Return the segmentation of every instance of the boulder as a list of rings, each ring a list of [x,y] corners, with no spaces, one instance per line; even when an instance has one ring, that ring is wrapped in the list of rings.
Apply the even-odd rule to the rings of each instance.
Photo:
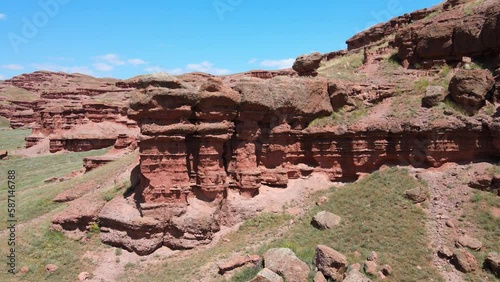
[[[353,267],[347,274],[343,282],[371,282],[371,279],[368,278],[364,275],[358,270],[354,268]]]
[[[9,153],[5,150],[0,150],[0,160],[7,158],[8,154]]]
[[[393,272],[393,270],[391,266],[387,264],[386,264],[381,267],[381,271],[384,276],[388,276],[392,274]]]
[[[297,58],[292,67],[300,76],[313,76],[317,75],[316,69],[318,69],[323,58],[322,54],[318,52],[314,52],[314,53],[307,55],[302,55]]]
[[[316,273],[314,277],[313,282],[327,282],[327,281],[324,275],[319,271],[317,272]]]
[[[487,70],[465,70],[458,70],[451,80],[449,87],[450,94],[453,100],[469,113],[476,113],[485,103],[488,94],[493,88],[495,82],[491,73]]]
[[[446,94],[445,89],[441,86],[427,86],[425,95],[422,99],[422,106],[425,107],[430,108],[436,106],[441,102],[444,101]]]
[[[478,239],[471,237],[467,235],[461,235],[456,241],[457,248],[458,247],[466,247],[470,249],[478,251],[479,250],[483,247],[483,244]]]
[[[368,255],[367,260],[369,261],[373,261],[377,262],[378,260],[378,254],[374,251],[373,251]]]
[[[495,193],[500,196],[500,174],[496,174],[495,176],[494,174],[491,184],[491,190]]]
[[[324,245],[317,245],[316,251],[314,259],[314,263],[318,270],[322,272],[325,276],[325,277],[333,279],[335,281],[342,281],[348,265],[346,257],[344,255],[329,247]]]
[[[57,265],[53,264],[47,264],[45,267],[45,271],[49,273],[53,273],[53,272],[57,271],[58,267]]]
[[[248,282],[283,282],[283,278],[274,272],[267,268],[264,268],[251,280]]]
[[[79,273],[78,277],[77,277],[79,281],[84,281],[89,279],[91,275],[89,274],[91,273],[86,272],[82,272],[80,273]]]
[[[365,273],[370,274],[368,275],[376,276],[378,271],[378,266],[376,262],[372,261],[366,261],[362,264],[364,265],[364,269]]]
[[[453,251],[448,248],[449,247],[443,246],[438,250],[438,256],[445,259],[451,259],[453,256]]]
[[[23,274],[28,273],[30,270],[29,266],[23,266],[22,268],[21,266],[20,273]]]
[[[264,266],[270,270],[276,273],[281,275],[285,278],[287,282],[302,282],[307,281],[309,274],[310,270],[307,264],[300,260],[294,253],[291,249],[285,248],[274,248],[270,249],[263,254],[264,260]]]
[[[428,197],[428,189],[422,187],[418,187],[416,188],[410,189],[405,192],[405,197],[409,199],[415,203],[420,203],[425,201]]]
[[[341,217],[332,213],[324,211],[321,211],[314,216],[311,223],[312,225],[321,230],[334,228],[335,226],[339,225],[341,221]]]
[[[257,255],[247,255],[243,256],[237,256],[225,261],[220,262],[216,262],[219,269],[219,274],[223,274],[228,271],[244,266],[247,264],[253,264],[255,265],[259,263],[260,259],[261,258]]]
[[[496,276],[496,277],[500,278],[500,254],[496,252],[492,252],[487,255],[487,256],[484,263],[485,267],[491,270]]]
[[[468,184],[469,187],[476,189],[482,190],[486,190],[490,189],[492,182],[492,177],[486,173],[480,173],[478,174],[474,174]]]
[[[454,255],[452,259],[452,262],[459,271],[466,273],[472,272],[478,269],[478,263],[474,255],[467,251],[463,249],[457,249],[454,253]]]

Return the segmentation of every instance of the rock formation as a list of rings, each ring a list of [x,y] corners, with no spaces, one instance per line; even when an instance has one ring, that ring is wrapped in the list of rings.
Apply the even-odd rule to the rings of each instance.
[[[448,162],[467,163],[478,160],[498,160],[500,156],[500,118],[498,114],[499,76],[493,77],[488,70],[453,70],[454,78],[448,90],[441,86],[430,88],[422,109],[410,109],[423,115],[406,119],[375,113],[368,122],[329,124],[323,126],[317,121],[364,107],[371,107],[417,91],[409,85],[414,78],[434,76],[436,71],[404,70],[411,78],[403,79],[396,74],[392,80],[380,76],[370,81],[331,79],[316,72],[321,62],[363,51],[365,66],[373,66],[390,48],[405,67],[418,64],[453,63],[461,62],[464,55],[474,60],[498,56],[499,1],[485,0],[476,6],[464,1],[448,1],[443,5],[401,16],[367,30],[348,40],[348,50],[299,57],[294,67],[298,74],[290,70],[271,72],[258,71],[221,77],[200,73],[185,74],[176,77],[161,73],[136,77],[105,86],[131,97],[126,117],[124,104],[68,103],[62,107],[50,106],[50,100],[38,103],[35,112],[40,113],[34,132],[27,140],[30,145],[36,143],[38,138],[62,129],[59,134],[51,137],[51,150],[78,150],[113,145],[117,148],[134,144],[133,130],[139,127],[140,181],[130,197],[118,197],[104,204],[100,211],[92,210],[93,219],[100,223],[102,241],[145,255],[165,245],[173,249],[191,248],[211,242],[214,236],[238,211],[229,204],[228,194],[238,194],[244,199],[257,196],[262,185],[286,188],[290,180],[316,173],[326,174],[331,181],[355,181],[362,173],[370,173],[384,165],[406,165],[416,167],[438,167]],[[82,141],[71,134],[89,123],[102,129],[108,121],[121,128],[99,138],[85,136]],[[458,104],[474,105],[469,117],[444,110],[437,116],[432,116],[447,94]],[[31,83],[21,83],[17,78],[10,83],[49,99],[66,96],[60,92],[40,93]],[[428,195],[419,190],[406,193],[416,202],[424,201]],[[487,102],[496,107],[496,113],[476,114]],[[86,159],[86,169],[92,169],[106,160]],[[468,255],[457,254],[457,261],[463,265],[468,263]],[[369,49],[382,42],[390,43],[380,51]],[[104,95],[85,89],[87,95]],[[477,84],[469,83],[471,76]],[[71,222],[72,227],[81,225]]]
[[[100,79],[80,74],[70,74],[38,71],[33,73],[20,75],[0,83],[0,115],[9,119],[12,128],[28,127],[32,129],[32,134],[26,138],[26,148],[32,147],[47,136],[50,140],[50,152],[56,152],[61,150],[78,151],[83,151],[102,148],[113,145],[118,138],[118,134],[126,134],[132,137],[138,134],[137,124],[127,118],[127,109],[128,89],[116,85],[120,82],[114,79]],[[84,134],[80,132],[86,132],[92,134]]]

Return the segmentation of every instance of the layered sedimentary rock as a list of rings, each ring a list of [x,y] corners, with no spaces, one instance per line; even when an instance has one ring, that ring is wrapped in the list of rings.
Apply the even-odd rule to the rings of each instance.
[[[463,56],[474,57],[485,57],[496,58],[500,49],[500,36],[497,31],[500,29],[500,6],[496,0],[487,0],[483,1],[468,1],[452,9],[439,12],[432,17],[418,22],[401,29],[397,32],[395,40],[395,45],[398,49],[398,55],[401,60],[407,64],[419,64],[423,65],[427,64],[431,65],[437,61],[461,61]]]
[[[380,23],[361,32],[348,39],[346,43],[348,47],[348,50],[352,50],[368,46],[396,33],[400,29],[417,21],[421,20],[431,14],[439,12],[441,7],[432,7],[434,8],[418,10],[409,14],[405,14],[401,16],[395,17],[384,23]]]
[[[279,77],[268,79],[244,78],[232,82],[231,88],[219,78],[205,76],[192,83],[164,74],[133,78],[126,82],[137,88],[128,116],[138,122],[142,135],[139,145],[141,158],[140,166],[141,182],[135,192],[136,212],[141,219],[155,224],[133,227],[142,230],[129,236],[122,232],[129,223],[116,219],[108,222],[105,216],[101,222],[106,231],[102,240],[137,251],[131,242],[139,239],[146,247],[138,251],[142,254],[149,253],[162,245],[174,248],[189,248],[209,242],[223,220],[221,213],[224,207],[228,189],[238,190],[242,197],[254,197],[262,184],[278,187],[286,187],[289,181],[315,172],[327,174],[331,181],[356,179],[360,173],[372,172],[384,164],[410,165],[421,167],[436,167],[448,162],[468,162],[478,159],[499,158],[500,119],[491,117],[472,118],[451,117],[440,125],[421,122],[400,124],[397,120],[385,124],[325,127],[311,126],[313,120],[330,115],[333,111],[339,91],[348,96],[357,95],[351,86],[322,78],[301,78]],[[391,97],[390,89],[378,90],[374,87],[373,92]],[[365,90],[371,86],[358,86]]]
[[[127,118],[128,98],[129,88],[117,86],[120,81],[115,79],[101,79],[79,74],[70,74],[39,71],[33,73],[20,75],[0,83],[0,115],[9,119],[12,128],[27,127],[32,128],[32,134],[26,138],[26,147],[28,148],[36,145],[45,138],[50,138],[50,152],[56,152],[61,150],[82,151],[112,146],[118,138],[119,134],[125,134],[128,139],[132,139],[140,132],[135,122]],[[121,145],[127,147],[131,142],[127,141]]]

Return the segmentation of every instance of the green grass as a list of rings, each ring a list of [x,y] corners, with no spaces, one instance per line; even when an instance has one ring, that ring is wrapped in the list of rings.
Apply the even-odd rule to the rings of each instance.
[[[7,99],[5,100],[18,101],[33,101],[39,99],[38,95],[24,89],[13,86],[7,86],[0,94],[1,97],[5,97]]]
[[[309,126],[314,127],[336,126],[339,125],[348,125],[353,124],[368,114],[368,109],[364,105],[360,104],[357,109],[350,112],[347,112],[345,108],[341,109],[337,112],[333,112],[330,116],[318,118],[312,121]]]
[[[426,88],[431,85],[430,81],[426,78],[419,78],[418,80],[414,82],[414,89],[416,92],[416,93],[421,95],[425,94]]]
[[[6,150],[10,152],[16,150],[20,149],[25,148],[25,137],[31,134],[31,130],[29,129],[18,129],[14,130],[8,129],[1,130],[0,128],[0,150]]]
[[[421,185],[417,180],[409,176],[405,170],[390,169],[383,172],[376,172],[356,183],[347,185],[328,194],[330,200],[321,207],[316,207],[304,217],[282,238],[264,248],[277,247],[287,247],[292,249],[303,261],[312,265],[315,248],[318,244],[323,244],[334,248],[347,256],[349,263],[361,262],[370,251],[377,251],[381,262],[393,266],[394,274],[388,277],[388,281],[441,281],[440,277],[431,265],[432,259],[425,228],[426,214],[422,209],[412,204],[402,196],[404,191]],[[332,230],[320,231],[311,226],[310,221],[313,215],[321,210],[330,211],[342,217],[342,224]],[[358,258],[354,254],[355,250],[361,252],[362,257]],[[418,270],[417,265],[423,269]]]
[[[443,104],[445,109],[451,110],[456,113],[464,116],[468,116],[469,115],[465,109],[464,109],[459,105],[453,101],[452,101],[450,97],[447,97],[442,104]]]
[[[421,106],[421,96],[411,95],[403,95],[401,94],[394,97],[392,101],[391,106],[390,112],[388,116],[397,118],[398,119],[407,121],[415,118],[418,110]]]
[[[500,249],[500,218],[492,216],[492,209],[495,208],[500,209],[500,198],[491,192],[483,191],[474,191],[473,195],[471,195],[470,204],[464,212],[461,223],[465,226],[474,225],[478,228],[473,235],[481,241],[484,245],[485,251],[479,252],[472,252],[475,256],[481,266],[488,252],[499,251]],[[469,281],[495,281],[496,278],[491,273],[487,273],[483,271],[477,271],[466,275],[466,279]]]
[[[366,75],[361,74],[357,72],[357,69],[363,65],[363,55],[362,51],[357,53],[351,54],[344,56],[328,61],[320,66],[317,71],[320,75],[325,77],[345,80],[352,81],[364,81],[367,79]]]
[[[0,171],[5,174],[7,170],[16,170],[16,200],[18,211],[16,215],[19,222],[24,222],[49,212],[62,204],[51,201],[57,194],[63,191],[74,187],[84,183],[92,182],[98,184],[107,182],[110,177],[120,172],[134,160],[136,154],[131,154],[111,163],[91,171],[82,176],[73,178],[63,182],[46,184],[42,180],[51,177],[59,177],[82,168],[82,157],[89,156],[101,155],[105,153],[107,149],[99,150],[81,153],[72,153],[39,157],[35,158],[10,160],[0,163]],[[0,190],[0,201],[5,201],[7,196],[6,189],[6,182],[2,179]],[[7,213],[0,213],[0,220],[5,221]]]
[[[0,129],[4,128],[8,128],[10,125],[10,121],[6,118],[2,116],[0,116]]]
[[[259,267],[250,267],[238,272],[232,277],[230,281],[235,282],[246,282],[252,280],[263,267],[261,266],[257,266]]]
[[[472,15],[477,7],[485,1],[483,0],[477,0],[470,2],[466,4],[463,8],[464,13],[468,16]]]
[[[80,272],[86,271],[90,272],[93,268],[93,262],[88,259],[82,259],[83,254],[88,250],[94,250],[101,245],[98,236],[93,236],[86,242],[75,241],[66,237],[62,234],[58,232],[49,230],[50,219],[46,219],[33,226],[32,228],[26,228],[16,234],[17,238],[16,242],[17,270],[24,266],[28,266],[30,271],[23,275],[18,274],[14,280],[12,280],[12,275],[3,270],[0,274],[0,281],[74,281]],[[60,268],[52,274],[47,273],[44,269],[47,264],[55,264]],[[7,253],[6,243],[1,245],[2,253]],[[2,236],[2,241],[6,241],[6,237]]]

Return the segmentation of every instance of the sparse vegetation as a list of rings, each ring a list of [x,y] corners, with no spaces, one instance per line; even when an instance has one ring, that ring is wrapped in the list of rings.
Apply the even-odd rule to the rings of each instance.
[[[463,10],[465,14],[465,15],[469,16],[473,14],[475,9],[481,4],[485,1],[483,0],[476,0],[465,4],[464,8],[463,6]]]
[[[341,79],[349,81],[365,81],[367,76],[356,71],[358,68],[363,65],[363,54],[360,52],[351,54],[338,58],[328,61],[319,67],[318,72],[319,74],[326,77],[331,78]]]
[[[414,82],[414,87],[415,91],[419,94],[425,94],[426,88],[431,85],[429,79],[425,78],[420,78]]]
[[[467,206],[463,214],[462,227],[472,225],[476,226],[474,236],[480,239],[484,246],[485,251],[477,252],[473,252],[480,265],[486,256],[487,252],[496,251],[500,250],[500,217],[494,215],[494,209],[500,209],[500,198],[491,192],[485,191],[475,191],[471,197],[471,204]],[[495,278],[493,274],[482,271],[478,271],[467,274],[466,279],[469,281],[495,281]]]
[[[445,109],[448,109],[453,111],[454,112],[464,116],[467,116],[468,114],[461,106],[452,101],[450,97],[447,97],[443,103]]]
[[[345,108],[341,109],[337,112],[333,112],[330,116],[316,119],[311,122],[309,126],[314,127],[336,126],[339,125],[349,125],[354,123],[360,120],[360,119],[368,114],[368,108],[362,104],[360,102],[355,110],[348,112]]]
[[[85,242],[81,242],[70,239],[58,232],[49,230],[49,218],[40,221],[31,228],[18,230],[17,236],[16,249],[18,257],[18,271],[21,266],[28,266],[30,270],[27,274],[17,274],[15,281],[74,281],[78,274],[83,271],[87,271],[93,267],[93,262],[89,259],[82,259],[83,254],[89,249],[97,249],[101,244],[97,235]],[[57,272],[51,273],[45,271],[46,264],[54,264],[60,267]],[[0,276],[0,281],[12,281],[12,275],[3,270]],[[7,244],[0,246],[1,253],[7,253]],[[5,234],[0,238],[5,241]],[[54,211],[49,214],[54,214]]]
[[[316,207],[309,212],[281,239],[274,242],[266,247],[289,247],[304,261],[311,264],[313,258],[316,245],[325,244],[347,255],[349,263],[361,262],[373,249],[378,252],[380,260],[391,265],[394,270],[394,276],[389,279],[395,281],[441,281],[440,277],[430,265],[431,257],[431,252],[427,244],[427,238],[425,226],[426,214],[422,209],[412,204],[403,197],[404,191],[421,185],[417,180],[409,176],[407,171],[392,168],[382,172],[376,172],[358,182],[327,193],[329,200],[321,208]],[[342,224],[333,230],[320,231],[310,225],[310,218],[321,209],[332,212],[342,217]],[[355,251],[361,252],[361,257],[356,257]],[[421,267],[420,271],[417,266]]]
[[[51,201],[55,196],[62,191],[90,181],[97,183],[104,183],[109,180],[109,176],[115,174],[133,161],[137,154],[131,154],[111,163],[91,171],[80,177],[73,178],[66,181],[47,184],[42,180],[52,177],[61,177],[71,172],[82,168],[82,158],[89,156],[103,155],[108,149],[102,149],[93,151],[80,153],[71,153],[45,156],[26,159],[17,159],[0,162],[0,170],[15,169],[18,177],[16,197],[19,203],[17,216],[19,222],[24,222],[51,211],[62,204]],[[0,183],[1,186],[0,191],[4,191],[7,186],[4,178]],[[0,195],[0,200],[6,200],[7,193]],[[6,214],[0,214],[0,220],[5,220]],[[103,188],[105,192],[108,188]]]

